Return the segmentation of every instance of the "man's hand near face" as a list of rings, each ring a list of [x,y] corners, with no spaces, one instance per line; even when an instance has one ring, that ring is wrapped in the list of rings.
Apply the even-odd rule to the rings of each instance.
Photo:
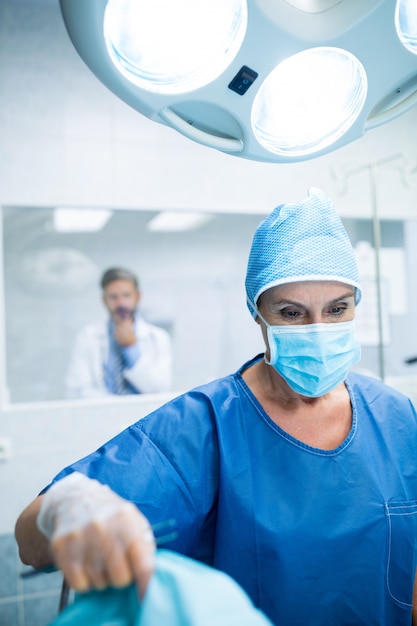
[[[135,334],[134,319],[134,314],[127,309],[121,307],[113,313],[112,317],[114,324],[114,337],[118,344],[122,347],[130,346],[136,343],[137,339]]]

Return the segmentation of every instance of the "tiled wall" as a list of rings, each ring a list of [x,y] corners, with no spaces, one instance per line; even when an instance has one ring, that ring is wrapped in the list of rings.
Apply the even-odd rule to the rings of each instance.
[[[19,560],[17,545],[13,533],[14,524],[21,511],[63,466],[92,450],[128,425],[147,414],[170,397],[166,396],[127,396],[122,399],[109,399],[105,402],[80,401],[20,406],[16,405],[7,410],[0,410],[0,422],[2,426],[2,435],[9,437],[12,443],[12,459],[0,463],[0,491],[4,505],[0,509],[0,626],[47,626],[57,614],[62,581],[60,573],[40,574],[30,578],[22,578],[21,573],[30,569]]]
[[[37,575],[25,578],[20,575],[32,569],[23,565],[19,559],[17,547],[13,534],[5,534],[0,536],[0,626],[46,626],[57,616],[62,583],[62,575],[58,572]]]
[[[174,394],[154,394],[107,398],[103,400],[88,400],[25,404],[0,407],[1,436],[7,438],[11,444],[11,455],[9,459],[0,462],[0,491],[4,505],[0,507],[0,536],[12,533],[18,516],[25,506],[48,484],[55,474],[65,466],[91,452],[125,428],[143,417],[171,398]],[[0,549],[0,564],[3,556]]]
[[[322,188],[332,197],[339,198],[341,185],[333,173],[347,164],[382,158],[410,148],[414,150],[412,130],[417,118],[417,107],[402,117],[365,135],[361,140],[338,151],[306,162],[280,166],[275,163],[260,163],[234,157],[192,142],[164,125],[149,121],[117,98],[95,78],[78,56],[67,35],[57,1],[35,3],[29,0],[0,0],[0,88],[2,95],[0,110],[0,201],[6,204],[29,206],[92,206],[158,209],[218,210],[229,212],[266,212],[279,202],[300,199],[313,184]],[[363,179],[350,181],[339,204],[339,209],[344,215],[371,216],[367,177],[365,173]],[[415,179],[410,179],[408,188],[397,183],[394,192],[384,188],[379,198],[381,216],[385,213],[391,214],[394,202],[396,218],[402,212],[415,214]],[[386,175],[381,177],[380,185],[385,185]]]
[[[58,612],[62,580],[61,573],[40,574],[29,578],[22,578],[20,574],[31,569],[21,563],[13,532],[14,524],[20,512],[59,469],[97,447],[128,425],[152,411],[171,396],[160,395],[144,397],[128,396],[122,399],[109,399],[105,402],[81,401],[32,405],[16,405],[0,411],[0,421],[2,425],[2,435],[7,435],[12,440],[12,458],[0,464],[0,492],[7,505],[0,508],[0,626],[47,626]]]
[[[291,197],[290,189],[307,188],[311,180],[311,168],[297,167],[292,173],[286,168],[278,172],[274,164],[260,164],[244,159],[235,159],[218,151],[200,146],[161,124],[149,121],[117,98],[95,78],[78,56],[66,32],[57,1],[35,3],[30,0],[0,0],[0,50],[1,64],[0,87],[2,94],[0,110],[0,175],[1,201],[5,204],[49,206],[91,206],[164,208],[213,209],[232,211],[262,211],[275,205],[277,184],[282,197]],[[328,190],[335,187],[327,167],[321,167],[317,161],[315,182]]]

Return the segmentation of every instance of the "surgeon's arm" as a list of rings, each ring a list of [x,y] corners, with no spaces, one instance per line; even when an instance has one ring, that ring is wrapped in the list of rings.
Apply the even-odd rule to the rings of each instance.
[[[45,496],[40,496],[23,511],[16,524],[16,536],[22,561],[37,568],[53,563],[61,570],[70,587],[76,590],[101,589],[110,585],[120,587],[135,581],[140,592],[144,592],[154,567],[154,539],[149,523],[133,504],[124,500],[105,486],[82,475],[69,475],[52,486]]]
[[[19,548],[20,557],[23,563],[31,565],[36,568],[41,568],[53,563],[54,559],[52,551],[49,542],[41,533],[37,527],[36,521],[42,502],[43,496],[39,496],[23,511],[16,522],[15,533],[16,538]]]

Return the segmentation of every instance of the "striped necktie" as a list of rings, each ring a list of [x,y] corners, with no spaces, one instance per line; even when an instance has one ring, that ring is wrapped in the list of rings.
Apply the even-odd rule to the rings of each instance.
[[[124,367],[122,355],[121,350],[119,346],[115,346],[114,351],[113,369],[114,391],[115,395],[126,395],[130,393],[129,387],[123,375],[123,371]]]

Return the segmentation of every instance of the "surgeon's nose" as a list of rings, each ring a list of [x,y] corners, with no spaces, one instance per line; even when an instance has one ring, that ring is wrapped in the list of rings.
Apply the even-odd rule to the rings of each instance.
[[[326,321],[322,313],[323,312],[312,312],[311,314],[310,312],[309,320],[311,324],[325,323]]]

